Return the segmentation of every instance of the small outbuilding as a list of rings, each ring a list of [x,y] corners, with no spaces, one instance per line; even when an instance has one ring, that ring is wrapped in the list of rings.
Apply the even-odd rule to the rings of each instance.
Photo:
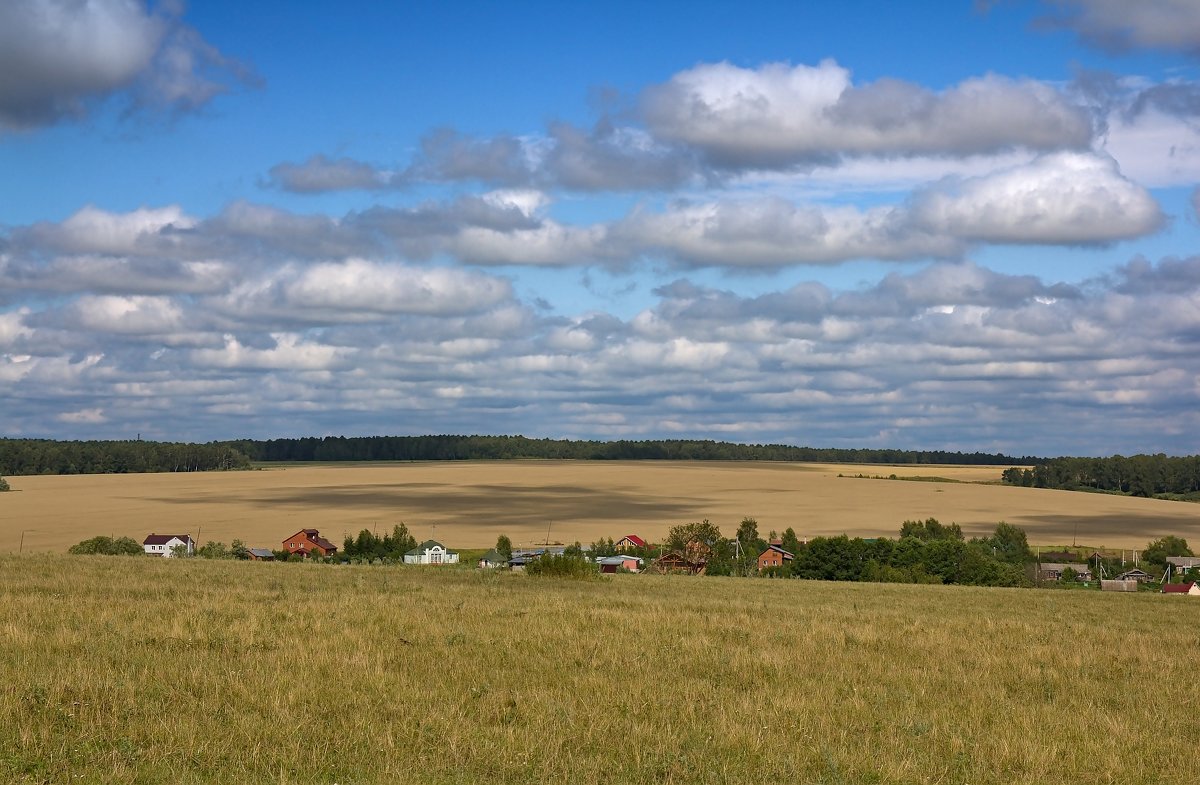
[[[642,569],[643,559],[638,557],[623,555],[614,555],[616,556],[602,557],[596,560],[601,573],[611,574],[616,573],[623,569],[632,572],[638,572]]]
[[[262,548],[248,548],[249,559],[255,561],[274,561],[275,559],[274,553],[270,549]]]
[[[478,567],[488,569],[506,566],[507,562],[502,555],[498,553],[495,549],[490,550],[479,559],[477,565]]]

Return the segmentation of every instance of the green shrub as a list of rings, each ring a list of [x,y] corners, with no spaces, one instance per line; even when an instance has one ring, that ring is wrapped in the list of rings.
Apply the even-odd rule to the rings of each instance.
[[[582,580],[599,578],[598,566],[581,554],[575,553],[565,553],[561,555],[555,555],[547,553],[528,563],[525,569],[526,574],[535,576],[548,577],[558,577]]]
[[[68,552],[77,555],[144,555],[144,548],[133,539],[128,537],[113,538],[108,536],[97,536],[81,542],[69,548]]]

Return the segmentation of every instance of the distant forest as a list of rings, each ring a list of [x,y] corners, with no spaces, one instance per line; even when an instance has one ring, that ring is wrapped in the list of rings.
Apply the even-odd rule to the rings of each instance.
[[[228,444],[218,443],[199,444],[156,442],[136,440],[116,441],[71,441],[0,439],[0,475],[132,473],[155,472],[184,472],[247,469],[251,467],[251,461],[246,455]]]
[[[1011,468],[1003,471],[1003,481],[1009,484],[1031,487],[1073,490],[1103,491],[1146,497],[1179,498],[1200,501],[1200,456],[1175,457],[1157,454],[1153,455],[1116,456],[1101,458],[1063,457],[1037,462],[1031,469]]]
[[[0,439],[0,475],[163,472],[247,469],[254,462],[309,462],[486,460],[515,459],[634,460],[706,460],[916,464],[1033,465],[1041,460],[1029,457],[1016,458],[1000,454],[874,449],[811,448],[782,445],[751,445],[699,440],[593,441],[534,439],[518,436],[414,436],[340,437],[232,441],[197,444],[140,441],[71,441]]]
[[[756,445],[700,440],[593,441],[536,439],[521,436],[440,435],[432,436],[325,437],[260,441],[235,441],[227,443],[255,461],[270,462],[314,461],[398,461],[528,459],[623,460],[722,460],[860,463],[1004,465],[1037,463],[1037,458],[1015,458],[999,454],[877,449],[810,448],[776,444]]]

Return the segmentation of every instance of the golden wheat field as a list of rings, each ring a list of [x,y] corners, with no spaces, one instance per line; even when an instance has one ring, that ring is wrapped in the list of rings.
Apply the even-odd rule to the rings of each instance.
[[[201,541],[239,539],[253,547],[274,547],[300,528],[316,528],[340,546],[344,535],[377,528],[380,534],[403,521],[418,539],[433,537],[455,548],[489,547],[503,533],[518,544],[587,542],[634,533],[652,540],[663,536],[672,525],[708,517],[730,535],[743,516],[756,517],[762,534],[791,527],[802,537],[846,533],[852,536],[895,535],[902,520],[931,517],[960,524],[969,535],[987,533],[1001,520],[1026,528],[1032,543],[1071,543],[1132,548],[1169,533],[1200,541],[1200,505],[1096,494],[1000,486],[997,482],[1003,467],[894,466],[763,463],[509,461],[473,462],[302,465],[245,472],[9,477],[14,492],[0,494],[0,551],[65,551],[70,545],[96,535],[131,536],[140,542],[148,533],[189,533]],[[941,477],[955,482],[869,479],[858,475]]]
[[[447,783],[842,783],[846,785],[1035,785],[1073,781],[1114,785],[1192,782],[1200,725],[1190,719],[1200,602],[1164,595],[639,575],[571,581],[457,568],[386,567],[26,554],[0,558],[0,781],[5,783],[290,784]]]

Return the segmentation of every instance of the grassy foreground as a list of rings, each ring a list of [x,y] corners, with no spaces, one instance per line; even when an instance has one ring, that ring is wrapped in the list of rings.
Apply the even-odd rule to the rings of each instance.
[[[157,560],[142,557],[0,556],[0,782],[37,783],[703,782],[916,783],[1175,783],[1200,747],[1193,654],[1200,639],[1200,603],[1184,597],[948,587],[636,576],[577,583],[457,570]]]

